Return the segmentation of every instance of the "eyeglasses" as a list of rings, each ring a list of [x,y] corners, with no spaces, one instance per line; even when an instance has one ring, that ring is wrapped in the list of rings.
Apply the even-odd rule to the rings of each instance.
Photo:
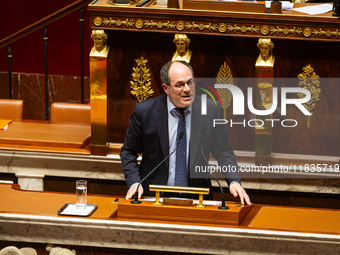
[[[186,82],[181,82],[174,84],[176,85],[167,84],[165,85],[172,86],[173,86],[175,90],[180,91],[184,89],[185,85],[187,85],[191,88],[193,88],[195,85],[194,79],[193,78],[188,81]]]

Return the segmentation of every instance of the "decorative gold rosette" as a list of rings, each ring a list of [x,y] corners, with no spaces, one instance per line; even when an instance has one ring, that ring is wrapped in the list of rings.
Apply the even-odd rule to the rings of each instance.
[[[93,21],[94,25],[97,26],[101,26],[103,22],[102,18],[100,17],[96,17]]]
[[[218,26],[218,28],[219,32],[224,33],[225,33],[227,29],[227,25],[224,23],[220,23]]]
[[[262,27],[261,25],[260,31],[262,35],[268,35],[270,31],[270,30],[269,26],[265,25],[263,25]]]
[[[136,28],[141,29],[143,26],[143,21],[140,19],[138,19],[135,24]]]
[[[185,26],[185,23],[183,21],[179,21],[178,23],[177,21],[176,28],[181,31],[184,30]]]
[[[306,37],[310,37],[312,34],[312,29],[308,27],[307,27],[303,29],[303,35]]]

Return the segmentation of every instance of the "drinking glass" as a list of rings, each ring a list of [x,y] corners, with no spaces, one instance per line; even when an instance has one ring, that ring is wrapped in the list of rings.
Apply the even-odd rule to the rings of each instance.
[[[78,209],[85,208],[87,204],[87,181],[85,180],[80,180],[76,181],[76,204]]]

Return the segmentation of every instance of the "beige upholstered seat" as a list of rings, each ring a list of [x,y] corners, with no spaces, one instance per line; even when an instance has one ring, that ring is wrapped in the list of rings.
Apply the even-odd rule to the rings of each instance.
[[[51,122],[56,123],[79,123],[90,124],[91,122],[91,109],[90,105],[85,104],[69,103],[53,103],[51,106]]]
[[[17,247],[13,246],[8,246],[0,250],[0,255],[37,255],[37,253],[35,249],[28,247],[26,247],[19,249]]]
[[[13,120],[18,119],[22,119],[23,115],[23,100],[7,99],[0,99],[0,119],[9,119]]]

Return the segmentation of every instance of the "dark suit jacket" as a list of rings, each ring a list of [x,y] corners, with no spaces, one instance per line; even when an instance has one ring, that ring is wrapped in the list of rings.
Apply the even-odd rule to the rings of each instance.
[[[167,95],[163,95],[158,97],[149,99],[136,104],[134,111],[130,117],[130,124],[127,130],[124,144],[120,154],[123,170],[128,187],[135,183],[139,182],[169,154],[168,122],[167,101]],[[206,166],[207,162],[202,155],[202,150],[207,160],[210,154],[219,162],[219,166],[233,166],[237,168],[236,158],[228,141],[227,133],[225,125],[217,125],[214,129],[213,124],[213,119],[223,119],[222,109],[218,103],[217,107],[212,100],[207,99],[207,115],[201,115],[201,97],[196,95],[192,107],[191,133],[190,144],[190,171],[189,186],[196,187],[211,187],[210,176],[206,173],[199,174],[199,178],[192,178],[197,165],[198,166]],[[148,190],[149,184],[167,185],[169,170],[169,162],[167,159],[161,166],[142,183],[145,196],[155,195]],[[232,181],[240,181],[237,171],[233,173],[224,173],[229,186]],[[137,160],[138,154],[142,154],[142,163],[138,165]]]

